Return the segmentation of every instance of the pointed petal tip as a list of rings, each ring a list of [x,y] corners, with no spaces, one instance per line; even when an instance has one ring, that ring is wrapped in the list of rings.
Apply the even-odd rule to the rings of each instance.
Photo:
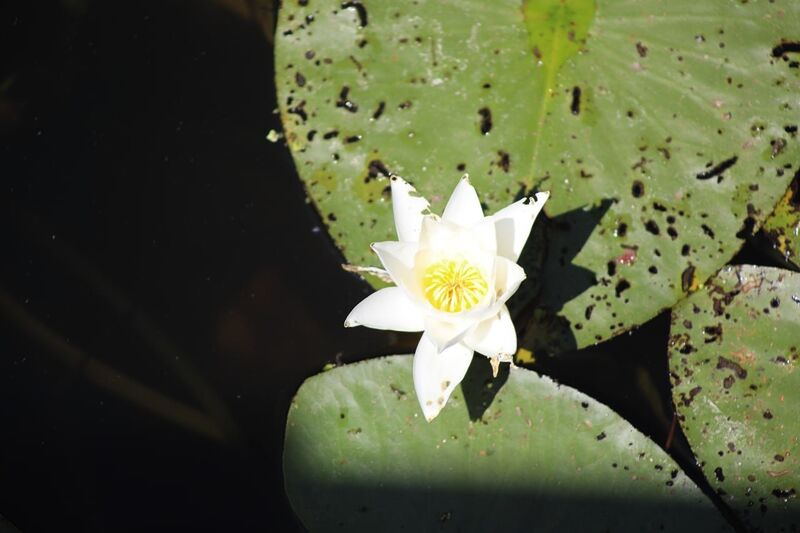
[[[483,210],[477,192],[471,183],[468,174],[464,174],[455,187],[445,207],[442,217],[443,220],[465,227],[470,227],[477,223],[484,218]]]
[[[537,204],[542,204],[548,200],[550,196],[550,191],[542,191],[533,194],[533,196],[526,197],[522,199],[522,203],[526,205]]]
[[[414,356],[413,365],[413,378],[416,395],[423,415],[429,422],[438,416],[447,403],[454,390],[463,379],[472,360],[473,350],[462,344],[455,345],[439,353],[429,338],[427,330],[422,336]]]
[[[423,414],[425,418],[428,423],[432,422],[440,413],[445,404],[441,403],[431,402],[427,402],[426,401],[427,405],[423,407]]]
[[[373,329],[409,332],[423,331],[424,327],[423,318],[417,306],[400,287],[387,287],[379,290],[369,295],[355,306],[347,316],[344,323],[345,327],[362,326]]]
[[[399,176],[393,175],[391,179],[391,196],[395,227],[399,240],[405,242],[415,242],[419,239],[419,235],[423,214],[429,210],[429,201],[419,194],[415,187]]]
[[[355,327],[360,325],[360,323],[353,317],[355,308],[354,308],[348,315],[345,319],[343,324],[345,328],[350,328]]]

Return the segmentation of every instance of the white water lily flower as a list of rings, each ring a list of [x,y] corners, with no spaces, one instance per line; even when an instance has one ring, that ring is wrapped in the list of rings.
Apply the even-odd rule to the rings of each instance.
[[[529,235],[535,219],[550,195],[546,191],[514,203],[491,216],[485,217],[475,190],[465,175],[457,185],[441,217],[429,213],[429,203],[409,184],[395,175],[391,179],[392,202],[398,241],[373,243],[372,247],[396,286],[378,290],[359,303],[346,318],[345,327],[359,326],[408,332],[423,331],[413,361],[413,376],[416,393],[424,415],[429,422],[436,417],[466,373],[475,351],[490,358],[496,371],[498,362],[510,362],[517,348],[516,332],[505,303],[525,278],[525,272],[516,262]]]

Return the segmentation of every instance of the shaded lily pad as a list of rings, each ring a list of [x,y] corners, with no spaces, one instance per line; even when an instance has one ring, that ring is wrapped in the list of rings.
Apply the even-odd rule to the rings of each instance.
[[[580,393],[523,369],[506,367],[496,381],[491,379],[486,358],[476,358],[465,380],[434,423],[427,423],[420,413],[411,378],[411,356],[393,356],[338,368],[305,381],[291,405],[287,423],[284,464],[287,493],[295,510],[309,530],[385,531],[497,531],[534,528],[538,531],[578,531],[588,524],[599,531],[710,531],[727,529],[716,509],[659,447],[605,406]]]
[[[748,525],[762,531],[796,531],[800,526],[800,420],[796,413],[800,402],[800,279],[800,274],[772,268],[740,266],[726,268],[701,290],[679,304],[673,311],[670,344],[670,368],[674,399],[683,429],[708,479],[727,503],[737,511]]]
[[[667,2],[598,2],[597,12],[581,53],[562,65],[543,107],[535,134],[538,149],[532,166],[533,185],[553,192],[545,212],[560,222],[551,231],[550,255],[545,269],[542,307],[550,311],[538,313],[526,342],[530,347],[555,352],[601,341],[643,322],[697,288],[736,253],[744,240],[760,225],[783,194],[800,159],[797,138],[784,128],[797,122],[798,72],[783,59],[795,49],[784,45],[799,36],[800,6],[797,2],[702,2],[680,0]],[[591,234],[576,239],[575,229],[588,224]],[[596,214],[600,200],[611,204]]]
[[[19,533],[19,530],[9,521],[4,518],[0,514],[0,533]]]

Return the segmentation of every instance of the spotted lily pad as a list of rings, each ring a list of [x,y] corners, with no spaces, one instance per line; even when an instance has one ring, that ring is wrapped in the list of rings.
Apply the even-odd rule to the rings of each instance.
[[[526,344],[551,351],[585,346],[632,328],[696,289],[736,253],[745,238],[759,226],[783,194],[800,159],[800,148],[790,126],[798,123],[798,72],[783,59],[798,48],[791,40],[800,37],[800,2],[743,2],[678,0],[667,2],[631,1],[598,2],[596,15],[580,54],[563,64],[542,107],[534,134],[538,148],[532,167],[533,185],[553,192],[545,211],[558,222],[551,233],[550,254],[544,277],[543,312],[537,313]]]
[[[489,364],[482,358],[474,360],[469,373],[434,423],[426,423],[418,407],[411,378],[411,356],[392,356],[338,368],[306,380],[292,403],[287,422],[284,465],[287,492],[292,506],[310,531],[504,531],[579,531],[588,523],[597,531],[718,531],[727,529],[716,509],[659,447],[605,406],[580,393],[527,370],[507,367],[495,381],[490,376]]]
[[[764,223],[761,234],[764,239],[760,238],[758,242],[764,243],[788,268],[800,269],[800,170],[795,175],[790,186],[770,217]]]
[[[674,400],[683,429],[708,479],[727,503],[735,509],[749,526],[765,531],[795,531],[800,525],[800,418],[797,414],[800,394],[800,274],[772,268],[740,266],[726,268],[701,290],[679,304],[673,311],[669,361]]]
[[[276,43],[276,80],[285,135],[300,174],[328,229],[350,264],[378,265],[369,247],[370,242],[396,239],[389,200],[388,174],[395,173],[409,180],[430,203],[439,214],[461,174],[468,172],[489,213],[507,205],[520,193],[533,152],[528,133],[535,113],[529,98],[533,90],[534,59],[528,49],[528,36],[522,21],[519,0],[465,0],[444,9],[438,2],[295,0],[285,2],[280,11]]]
[[[536,352],[580,348],[628,330],[674,304],[726,263],[772,210],[788,186],[800,149],[791,128],[798,123],[799,70],[793,66],[799,45],[800,3],[792,1],[748,2],[677,0],[574,1],[464,0],[445,9],[437,2],[298,0],[285,3],[279,17],[276,64],[280,108],[287,139],[302,179],[334,238],[350,263],[376,265],[367,244],[393,237],[386,176],[393,171],[411,180],[437,211],[462,170],[468,170],[490,213],[530,190],[551,190],[552,196],[544,211],[552,218],[545,289],[524,345]]]

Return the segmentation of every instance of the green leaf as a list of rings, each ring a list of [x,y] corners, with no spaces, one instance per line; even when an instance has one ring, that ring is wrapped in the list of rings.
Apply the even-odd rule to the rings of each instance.
[[[287,421],[284,461],[287,494],[295,510],[309,530],[384,531],[500,531],[504,530],[579,531],[589,524],[598,531],[720,530],[725,528],[715,508],[659,447],[605,406],[580,393],[527,370],[508,367],[493,381],[486,358],[475,359],[469,373],[438,418],[429,424],[423,419],[412,385],[410,356],[394,356],[341,367],[305,381],[292,404]]]
[[[276,44],[276,82],[285,134],[299,173],[331,234],[351,264],[377,265],[368,245],[373,241],[396,240],[389,198],[388,172],[399,174],[414,184],[439,214],[462,174],[467,171],[490,212],[510,203],[530,181],[529,168],[533,148],[527,133],[536,113],[532,104],[534,59],[528,49],[528,36],[523,24],[519,0],[463,0],[445,9],[439,2],[349,2],[314,0],[307,2],[285,2],[280,12]]]
[[[318,0],[286,3],[279,14],[276,67],[280,109],[288,141],[302,179],[339,247],[352,264],[375,264],[368,243],[394,238],[386,175],[390,170],[411,180],[439,213],[463,168],[469,171],[489,214],[532,189],[551,190],[552,196],[544,210],[552,219],[540,306],[523,346],[553,352],[590,345],[639,325],[692,291],[729,260],[774,207],[786,189],[800,153],[797,140],[786,128],[799,122],[795,95],[800,91],[800,78],[794,64],[800,3],[791,1],[755,2],[676,0],[574,1],[464,0],[445,9],[437,2],[343,2]]]
[[[796,36],[800,21],[800,2],[746,2],[678,0],[668,2],[632,1],[600,2],[582,52],[564,64],[548,94],[546,118],[535,133],[541,146],[532,170],[535,185],[553,192],[545,211],[560,221],[552,230],[542,300],[549,313],[539,312],[525,342],[531,349],[555,352],[591,344],[639,325],[696,288],[734,255],[746,237],[759,226],[785,191],[792,173],[783,167],[798,164],[799,144],[784,126],[797,123],[798,73],[782,59],[792,54],[776,47]]]
[[[770,217],[766,220],[762,228],[762,234],[767,239],[758,239],[759,243],[764,244],[787,266],[794,269],[800,269],[800,171],[795,174],[790,186]]]
[[[726,268],[702,289],[678,305],[673,311],[670,344],[670,370],[673,386],[673,397],[685,433],[708,479],[727,503],[736,510],[747,524],[765,531],[792,531],[800,525],[800,418],[796,412],[800,403],[800,311],[800,274],[767,267],[740,266]]]

